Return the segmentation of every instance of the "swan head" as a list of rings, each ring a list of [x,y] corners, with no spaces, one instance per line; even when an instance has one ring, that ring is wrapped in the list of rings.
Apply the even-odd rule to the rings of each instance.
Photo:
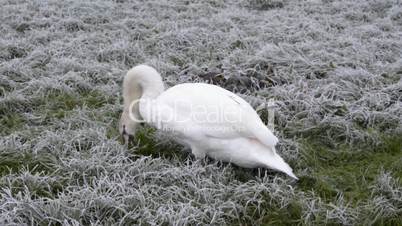
[[[137,127],[137,123],[135,121],[131,120],[129,114],[126,114],[128,113],[124,111],[122,114],[119,125],[119,131],[123,139],[125,144],[128,144],[128,142],[134,139],[135,132]]]
[[[138,65],[129,70],[124,78],[123,83],[123,92],[124,108],[121,117],[119,125],[119,129],[120,133],[123,137],[126,144],[127,144],[129,140],[133,139],[138,125],[142,120],[139,109],[139,101],[143,98],[156,98],[159,94],[163,92],[164,86],[160,74],[153,68],[149,66],[145,65]]]

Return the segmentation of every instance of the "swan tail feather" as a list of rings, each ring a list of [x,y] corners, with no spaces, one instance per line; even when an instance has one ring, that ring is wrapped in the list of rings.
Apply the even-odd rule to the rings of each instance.
[[[298,177],[294,174],[292,169],[283,159],[283,158],[274,152],[273,151],[273,155],[267,156],[267,157],[263,159],[263,164],[268,168],[269,168],[280,171],[297,180],[298,180]]]

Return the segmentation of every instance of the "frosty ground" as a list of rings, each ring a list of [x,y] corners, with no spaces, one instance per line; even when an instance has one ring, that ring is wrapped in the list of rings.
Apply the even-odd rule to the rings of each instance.
[[[94,224],[193,225],[200,224],[223,225],[355,224],[399,225],[402,217],[402,6],[399,0],[342,1],[338,0],[283,1],[269,0],[198,1],[184,0],[161,1],[99,0],[0,0],[0,175],[0,225],[40,224],[87,225]],[[219,85],[240,95],[256,107],[270,99],[275,99],[275,134],[281,139],[277,150],[293,168],[300,180],[296,182],[282,174],[268,170],[249,170],[212,161],[202,162],[193,160],[187,149],[173,142],[168,135],[145,126],[139,132],[136,142],[127,149],[121,142],[117,129],[121,108],[121,81],[127,70],[140,63],[152,65],[161,73],[167,86],[188,82],[206,82]],[[266,121],[268,112],[261,110],[259,114]]]

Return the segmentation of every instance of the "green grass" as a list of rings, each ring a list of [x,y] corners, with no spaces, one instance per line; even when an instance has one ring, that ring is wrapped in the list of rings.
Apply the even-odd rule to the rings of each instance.
[[[300,188],[307,191],[311,190],[318,193],[323,198],[329,201],[334,199],[339,193],[343,194],[347,201],[356,204],[360,201],[369,198],[371,191],[369,186],[377,177],[381,171],[391,172],[394,177],[398,178],[402,178],[402,139],[399,137],[385,137],[379,147],[349,147],[345,146],[338,149],[333,149],[327,148],[323,145],[317,144],[311,141],[305,144],[303,155],[303,166],[309,166],[309,175],[300,178]]]
[[[106,95],[98,91],[83,91],[79,93],[67,93],[56,91],[58,92],[50,92],[45,99],[46,101],[42,103],[42,107],[46,107],[46,109],[57,111],[61,110],[65,111],[69,111],[74,109],[78,107],[82,107],[85,106],[91,109],[95,109],[100,108],[106,104],[112,102],[113,98]]]
[[[311,140],[303,142],[303,157],[298,165],[302,169],[307,169],[308,174],[300,177],[300,179],[295,185],[296,190],[318,195],[326,204],[335,203],[340,194],[348,204],[355,208],[361,207],[371,200],[373,193],[373,187],[378,177],[383,171],[390,172],[394,178],[402,178],[402,139],[398,136],[383,137],[381,146],[375,147],[357,147],[345,146],[338,149],[332,149]],[[286,225],[303,224],[301,214],[304,207],[296,200],[288,205],[285,209],[278,209],[279,205],[267,207],[267,214],[264,218],[265,225]],[[374,225],[401,225],[401,217],[396,217],[392,216],[387,218],[381,218],[376,220]],[[335,222],[327,222],[330,224],[339,225]],[[398,186],[402,185],[400,179]]]
[[[21,129],[26,121],[23,116],[17,113],[13,113],[15,114],[4,114],[0,119],[0,135],[6,135],[19,130]]]
[[[106,95],[98,91],[84,91],[80,93],[69,93],[58,91],[51,91],[44,96],[38,99],[31,100],[32,103],[24,103],[27,104],[32,104],[32,108],[27,109],[23,112],[19,110],[17,105],[5,106],[0,109],[2,116],[0,119],[0,135],[7,135],[20,130],[24,127],[24,124],[31,125],[35,125],[38,123],[28,121],[23,115],[25,113],[35,112],[36,114],[40,115],[41,125],[52,122],[53,121],[62,119],[70,114],[75,109],[85,108],[92,109],[99,109],[105,105],[114,103],[114,98]]]
[[[10,150],[7,152],[3,150],[1,154],[2,158],[0,160],[0,176],[6,175],[10,173],[18,173],[23,169],[27,169],[34,173],[39,172],[49,174],[54,170],[53,165],[57,161],[57,157],[50,154],[36,154],[25,152],[19,152],[15,150]]]
[[[47,177],[56,173],[54,166],[57,164],[57,157],[50,154],[43,153],[39,154],[35,154],[27,152],[12,151],[6,152],[1,153],[2,158],[0,160],[0,177],[6,176],[10,179],[6,180],[2,179],[0,182],[0,189],[9,187],[14,195],[27,189],[31,190],[30,191],[33,199],[40,198],[55,198],[63,189],[63,180],[60,176],[58,180],[52,181],[46,181],[46,183],[41,183],[34,179],[24,178],[17,175],[23,175],[26,171],[31,175],[35,175],[35,177]]]
[[[296,201],[290,203],[287,207],[280,209],[279,209],[278,205],[274,205],[269,207],[267,207],[267,214],[264,216],[263,221],[263,225],[267,225],[266,226],[270,225],[274,226],[285,225],[294,225],[301,224],[302,214],[302,205]]]

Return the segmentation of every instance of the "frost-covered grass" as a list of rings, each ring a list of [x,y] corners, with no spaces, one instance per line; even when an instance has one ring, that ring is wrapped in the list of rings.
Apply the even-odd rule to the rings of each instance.
[[[129,0],[32,0],[0,0],[0,189],[0,225],[47,224],[83,225],[96,224],[192,225],[199,224],[224,225],[288,225],[292,224],[400,225],[402,213],[402,3],[397,0],[343,1],[339,0],[303,1],[249,0],[218,1],[166,0],[137,1]],[[121,142],[116,128],[121,108],[121,78],[130,67],[141,63],[151,64],[160,71],[168,86],[186,82],[207,82],[217,84],[239,94],[256,106],[271,98],[275,99],[275,132],[281,141],[278,150],[294,169],[300,180],[296,183],[284,175],[270,171],[245,169],[212,161],[201,162],[193,160],[185,148],[173,142],[168,136],[148,127],[142,127],[135,143],[127,150]],[[267,112],[260,111],[264,120]]]

